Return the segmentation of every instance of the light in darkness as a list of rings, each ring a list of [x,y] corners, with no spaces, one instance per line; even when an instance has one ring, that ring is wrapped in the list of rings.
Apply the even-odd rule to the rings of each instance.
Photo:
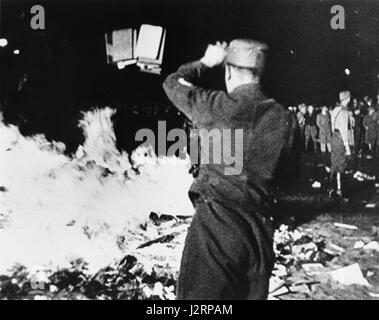
[[[6,47],[8,43],[7,39],[3,38],[0,38],[0,47]]]

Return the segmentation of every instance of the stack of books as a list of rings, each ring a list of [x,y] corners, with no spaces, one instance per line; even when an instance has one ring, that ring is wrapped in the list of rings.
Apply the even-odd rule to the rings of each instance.
[[[163,57],[166,35],[166,29],[160,26],[156,26],[145,24],[141,25],[137,38],[137,31],[131,28],[112,31],[111,33],[106,33],[105,38],[106,46],[107,62],[110,64],[117,64],[118,68],[122,69],[129,65],[135,64],[139,67],[141,71],[156,74],[160,74]]]

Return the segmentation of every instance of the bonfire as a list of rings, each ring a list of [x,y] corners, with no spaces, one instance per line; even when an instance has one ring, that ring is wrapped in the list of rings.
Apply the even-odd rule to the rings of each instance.
[[[0,273],[4,273],[16,263],[29,268],[39,268],[52,270],[71,266],[71,262],[81,259],[86,262],[88,271],[94,272],[123,257],[126,247],[130,250],[137,248],[147,237],[129,236],[143,230],[139,227],[147,221],[152,211],[158,214],[189,216],[193,215],[193,208],[188,198],[187,193],[193,179],[189,172],[190,166],[189,159],[182,160],[178,158],[157,158],[152,151],[145,147],[138,148],[130,155],[116,148],[116,140],[111,119],[115,111],[109,108],[86,111],[79,123],[86,141],[79,147],[74,155],[69,156],[64,154],[65,146],[60,142],[48,142],[43,135],[23,137],[16,126],[0,123],[1,151],[1,194],[0,238],[1,244]],[[120,247],[120,239],[130,239],[124,241]]]

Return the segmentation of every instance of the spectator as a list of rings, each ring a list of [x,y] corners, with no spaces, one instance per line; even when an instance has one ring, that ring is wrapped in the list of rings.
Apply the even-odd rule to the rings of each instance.
[[[312,139],[313,145],[314,150],[316,150],[317,133],[316,114],[314,111],[314,107],[310,104],[307,109],[307,113],[305,115],[305,147],[308,152],[309,150],[309,145],[310,139]]]
[[[316,123],[317,121],[317,126],[319,130],[319,139],[321,152],[321,156],[325,158],[325,155],[326,151],[330,153],[331,151],[331,124],[330,115],[328,111],[328,107],[327,106],[323,106],[321,111],[317,116]]]
[[[361,111],[361,110],[359,107],[355,108],[353,114],[355,126],[354,124],[354,147],[355,153],[359,156],[362,150],[362,145],[364,134],[363,121],[363,117]]]
[[[299,126],[301,145],[304,146],[304,135],[305,123],[306,105],[303,103],[299,105],[299,110],[297,113],[297,119]]]
[[[358,99],[356,98],[354,98],[352,104],[353,111],[354,110],[357,108],[358,108],[359,104],[358,106]]]
[[[369,153],[368,158],[371,158],[376,149],[377,137],[378,117],[378,113],[377,113],[372,105],[369,105],[368,110],[368,114],[364,117],[363,121],[363,125],[365,129],[365,143],[368,145],[369,149]]]

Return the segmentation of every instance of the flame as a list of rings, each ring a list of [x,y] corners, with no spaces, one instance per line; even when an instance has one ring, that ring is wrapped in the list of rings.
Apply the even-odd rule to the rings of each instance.
[[[139,147],[130,155],[116,148],[116,139],[111,118],[115,111],[109,108],[86,111],[79,123],[86,140],[72,157],[63,154],[65,147],[62,142],[48,142],[42,134],[24,138],[16,126],[4,124],[0,117],[0,184],[3,188],[0,194],[0,272],[4,272],[17,262],[28,267],[43,265],[66,267],[73,259],[82,258],[89,263],[89,270],[96,270],[123,256],[116,243],[117,236],[133,233],[147,218],[151,211],[169,214],[193,215],[193,208],[186,194],[193,180],[192,176],[188,173],[190,164],[189,156],[184,160],[174,157],[156,157],[150,148]]]

